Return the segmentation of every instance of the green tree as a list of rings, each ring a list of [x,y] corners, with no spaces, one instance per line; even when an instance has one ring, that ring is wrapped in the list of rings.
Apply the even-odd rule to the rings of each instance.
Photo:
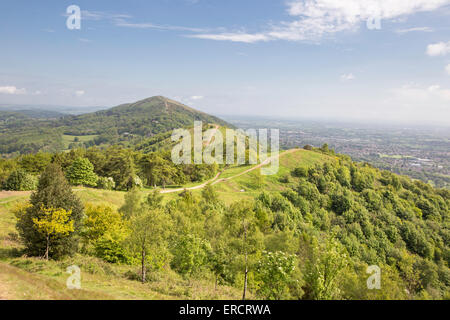
[[[142,206],[139,211],[132,216],[130,222],[130,228],[132,231],[126,240],[126,245],[131,255],[140,260],[141,270],[141,279],[142,283],[146,283],[147,266],[149,265],[154,268],[162,268],[169,260],[167,249],[167,235],[170,228],[168,217],[164,213],[162,210],[149,210],[146,206]]]
[[[347,267],[349,258],[345,250],[340,243],[339,243],[331,238],[324,243],[312,243],[312,249],[311,256],[307,263],[305,275],[306,291],[305,289],[306,298],[317,300],[330,300],[340,298],[341,294],[339,286],[340,276],[345,268]]]
[[[184,275],[191,275],[199,270],[208,263],[208,259],[211,248],[210,244],[205,240],[193,234],[188,234],[180,237],[177,242],[173,250],[173,255],[174,257],[171,264],[175,270]]]
[[[289,285],[293,280],[293,274],[295,270],[295,256],[286,254],[280,251],[275,252],[263,252],[262,258],[257,265],[257,279],[261,281],[258,292],[264,299],[279,300],[288,297]]]
[[[219,201],[219,197],[218,194],[214,188],[211,184],[208,184],[203,188],[202,193],[202,197],[206,203],[210,204],[214,204],[218,202]]]
[[[111,157],[109,158],[106,166],[108,169],[104,174],[105,176],[109,176],[113,178],[116,184],[116,189],[121,190],[129,190],[133,188],[136,175],[134,164],[134,160],[132,155],[130,151],[119,149],[111,149]]]
[[[66,176],[71,185],[79,185],[95,187],[97,184],[98,177],[94,172],[94,167],[90,161],[86,158],[78,157],[67,170]]]
[[[50,164],[42,174],[39,181],[37,190],[30,196],[30,205],[15,212],[18,219],[17,228],[24,244],[26,253],[31,256],[38,256],[45,252],[46,246],[46,237],[35,228],[33,218],[40,218],[42,214],[41,208],[54,208],[63,209],[71,213],[69,220],[73,222],[74,231],[67,235],[56,235],[52,237],[52,246],[50,249],[49,256],[57,258],[67,254],[73,254],[78,248],[79,233],[81,225],[81,220],[83,213],[83,206],[81,202],[73,193],[59,165],[54,164]]]
[[[122,240],[126,235],[126,225],[122,218],[121,214],[109,206],[105,205],[99,205],[87,204],[85,208],[85,215],[83,221],[83,230],[82,234],[83,238],[89,242],[93,243],[103,237],[107,236],[110,238],[117,240]]]
[[[50,163],[52,157],[50,153],[44,153],[40,152],[35,154],[24,155],[19,158],[18,162],[21,168],[27,172],[34,175],[38,175],[41,174]]]
[[[29,174],[24,171],[19,169],[12,172],[11,173],[7,179],[4,184],[4,188],[7,190],[16,191],[27,191],[34,190],[36,187],[37,183],[37,179],[33,176]]]
[[[64,210],[64,209],[46,208],[42,206],[40,212],[40,216],[32,219],[33,223],[38,231],[45,236],[46,240],[46,248],[44,257],[48,262],[49,256],[49,251],[51,238],[55,236],[66,236],[74,231],[74,227],[73,223],[70,219],[72,212]]]
[[[248,284],[248,278],[250,262],[251,258],[257,254],[262,246],[261,235],[257,225],[257,220],[255,216],[254,207],[252,201],[244,201],[233,204],[230,209],[225,215],[225,224],[231,239],[230,245],[233,247],[236,254],[242,257],[244,261],[242,266],[244,275],[243,294],[243,300],[246,299]]]
[[[125,219],[129,219],[134,215],[138,213],[142,206],[143,200],[143,196],[141,192],[136,188],[134,188],[125,194],[125,203],[120,207],[119,211],[123,216]]]
[[[160,190],[153,190],[152,192],[148,194],[147,199],[147,205],[148,205],[150,209],[157,209],[162,208],[163,195],[158,191]]]
[[[114,190],[116,185],[113,178],[111,177],[99,177],[97,181],[97,188],[107,190]]]

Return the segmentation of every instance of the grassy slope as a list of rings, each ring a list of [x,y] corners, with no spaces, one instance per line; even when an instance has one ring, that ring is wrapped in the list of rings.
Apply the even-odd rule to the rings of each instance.
[[[258,186],[259,173],[258,169],[245,174],[214,185],[221,198],[225,203],[229,204],[235,201],[253,198],[263,191],[269,192],[286,190],[288,186],[298,183],[295,178],[291,178],[290,182],[286,183],[280,182],[280,179],[285,176],[296,167],[308,167],[318,163],[323,163],[327,161],[334,161],[333,157],[328,156],[313,152],[299,149],[292,153],[285,153],[280,156],[280,166],[277,174],[269,176],[262,176],[263,184]],[[237,175],[241,172],[250,168],[252,166],[243,166],[241,167],[235,167],[225,171],[221,178],[228,178]],[[198,193],[202,191],[193,191]]]
[[[127,279],[125,272],[136,271],[136,267],[112,265],[91,257],[79,256],[57,262],[52,261],[48,262],[33,258],[17,257],[15,249],[20,247],[15,235],[15,219],[11,210],[19,203],[26,201],[30,193],[21,193],[0,198],[0,299],[240,299],[241,291],[234,288],[219,286],[216,292],[212,281],[192,281],[188,282],[173,272],[167,272],[155,275],[151,282],[143,285],[137,281]],[[280,157],[280,169],[277,175],[264,177],[263,187],[254,185],[258,175],[258,169],[216,184],[215,188],[224,202],[229,203],[254,197],[262,191],[278,191],[286,189],[287,185],[278,180],[297,166],[308,166],[327,161],[334,161],[334,158],[316,153],[303,150],[298,150],[292,153],[286,154]],[[73,189],[84,203],[107,203],[117,208],[121,206],[124,200],[124,192],[111,191],[83,188]],[[65,272],[66,267],[74,264],[79,265],[82,271],[82,290],[66,290],[65,282],[68,276]],[[232,167],[222,175],[229,178],[237,175],[248,169],[248,166]],[[166,201],[177,198],[177,193],[163,195]],[[193,194],[200,194],[202,190],[194,190]],[[295,184],[296,180],[292,179],[288,184]]]

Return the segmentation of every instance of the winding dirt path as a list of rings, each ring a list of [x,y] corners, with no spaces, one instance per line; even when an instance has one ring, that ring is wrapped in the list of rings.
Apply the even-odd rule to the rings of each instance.
[[[211,135],[210,135],[208,140],[204,143],[204,146],[209,146],[211,144],[212,140],[215,135],[217,131],[220,127],[219,125],[215,125],[215,127],[211,133]]]
[[[233,176],[226,178],[219,179],[220,175],[224,172],[223,171],[219,172],[214,178],[200,185],[192,187],[186,188],[182,188],[167,190],[163,190],[159,192],[163,194],[179,192],[186,190],[194,190],[201,189],[205,187],[209,184],[214,185],[223,182],[228,181],[243,175],[260,168],[271,163],[276,157],[277,156],[272,156],[267,159],[263,162],[257,165]],[[298,151],[300,149],[290,149],[279,154],[279,157]]]
[[[0,189],[0,199],[9,197],[13,196],[17,196],[24,195],[24,196],[32,194],[31,193],[31,191],[1,191]]]

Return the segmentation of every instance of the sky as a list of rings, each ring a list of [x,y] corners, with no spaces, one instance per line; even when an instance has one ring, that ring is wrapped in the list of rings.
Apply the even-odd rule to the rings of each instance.
[[[177,100],[202,111],[217,115],[249,115],[295,119],[318,118],[330,120],[368,121],[450,125],[450,0],[158,0],[129,0],[125,1],[89,0],[49,0],[43,1],[1,0],[0,8],[0,105],[13,104],[111,107],[157,95],[161,95]],[[73,4],[81,9],[80,29],[68,29],[67,21],[74,22],[67,10]]]

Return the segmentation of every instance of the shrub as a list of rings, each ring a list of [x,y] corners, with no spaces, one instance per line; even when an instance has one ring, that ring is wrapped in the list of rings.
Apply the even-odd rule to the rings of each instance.
[[[22,170],[14,170],[9,176],[5,182],[4,187],[4,189],[14,191],[30,191],[35,189],[37,184],[37,178],[30,174],[29,174]]]
[[[67,171],[66,176],[71,185],[79,185],[95,187],[97,185],[97,181],[98,177],[94,172],[94,167],[90,161],[86,158],[78,157],[72,164]]]
[[[279,251],[280,252],[263,252],[262,258],[257,265],[257,271],[256,276],[261,282],[258,292],[264,299],[277,300],[289,297],[289,285],[293,280],[293,273],[295,269],[295,255],[289,255]]]
[[[114,190],[116,185],[113,178],[111,177],[99,177],[97,181],[97,188],[107,190]]]
[[[292,176],[297,177],[307,177],[308,173],[307,169],[303,167],[297,167],[299,168],[295,168],[292,173]]]
[[[102,238],[95,242],[94,248],[95,256],[107,262],[112,263],[124,263],[126,264],[130,262],[130,258],[129,258],[121,244],[117,241],[110,239]]]

